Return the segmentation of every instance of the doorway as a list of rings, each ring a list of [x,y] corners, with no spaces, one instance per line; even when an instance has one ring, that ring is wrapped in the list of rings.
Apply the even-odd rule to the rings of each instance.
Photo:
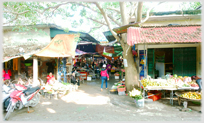
[[[147,58],[148,75],[152,77],[152,78],[156,78],[166,76],[164,75],[169,74],[173,75],[176,74],[179,76],[191,76],[196,75],[196,47],[186,47],[184,48],[160,48],[148,49]]]

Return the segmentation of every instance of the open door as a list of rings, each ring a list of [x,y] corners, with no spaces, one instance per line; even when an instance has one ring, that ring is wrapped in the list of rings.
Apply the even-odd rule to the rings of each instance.
[[[148,75],[152,77],[150,78],[155,78],[154,68],[155,68],[154,64],[155,60],[155,53],[154,49],[148,49],[147,57],[148,71]]]

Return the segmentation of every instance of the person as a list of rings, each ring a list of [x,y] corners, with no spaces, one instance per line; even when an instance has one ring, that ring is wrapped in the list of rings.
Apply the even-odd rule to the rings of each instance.
[[[105,80],[106,84],[106,90],[107,88],[107,80],[109,80],[109,76],[107,72],[106,65],[104,64],[100,74],[101,76],[101,82],[102,80],[101,87],[101,91],[103,91],[103,83]]]
[[[54,84],[55,80],[55,78],[52,74],[52,72],[50,72],[48,76],[47,74],[47,84]]]
[[[75,68],[72,72],[71,79],[71,84],[72,82],[75,86],[76,82],[79,88],[80,87],[80,83],[79,78],[77,78],[75,77],[79,74],[78,70],[77,72]]]
[[[10,69],[7,69],[3,70],[3,80],[10,80],[12,78],[10,78],[12,74],[11,75],[11,70]]]
[[[107,69],[109,76],[111,71],[111,66],[110,61],[107,66]]]
[[[100,67],[101,69],[103,65],[103,62],[104,61],[100,60],[100,65],[99,63]]]
[[[196,76],[192,76],[191,79],[192,81],[195,80],[199,87],[199,93],[202,89],[202,82],[200,77]]]

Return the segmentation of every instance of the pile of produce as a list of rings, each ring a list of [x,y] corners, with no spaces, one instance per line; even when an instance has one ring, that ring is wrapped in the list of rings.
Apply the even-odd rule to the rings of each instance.
[[[172,86],[170,87],[174,86],[172,82],[161,79],[160,81],[158,78],[158,81],[153,80],[149,79],[151,80],[146,79],[142,79],[144,80],[141,80],[142,85],[145,87],[151,86],[156,87],[163,87],[170,86],[168,87]]]
[[[43,89],[43,90],[51,94],[55,91],[60,90],[67,90],[71,89],[73,85],[69,84],[71,83],[60,82],[62,83],[58,82],[56,82],[52,85],[51,84],[47,84],[41,88]]]
[[[189,92],[182,94],[181,97],[192,99],[197,99],[201,100],[201,94],[194,92]]]
[[[148,86],[155,87],[177,87],[175,86],[180,87],[199,87],[197,83],[191,80],[191,77],[186,76],[182,77],[183,76],[177,76],[176,74],[173,76],[168,77],[170,78],[164,79],[145,79],[141,80],[142,85],[145,87],[150,87]]]
[[[192,87],[199,87],[197,83],[193,81],[192,82],[188,82],[188,84]]]
[[[122,83],[114,83],[114,86],[113,84],[112,89],[117,89],[117,85],[118,86],[122,85]]]

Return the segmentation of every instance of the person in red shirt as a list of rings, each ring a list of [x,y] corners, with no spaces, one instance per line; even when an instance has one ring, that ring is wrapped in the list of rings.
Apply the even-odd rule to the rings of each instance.
[[[55,78],[52,74],[52,73],[51,71],[48,76],[47,74],[47,84],[53,84],[54,80],[55,82]]]
[[[12,76],[10,68],[9,70],[7,69],[5,70],[3,70],[3,80],[10,80],[11,75]]]
[[[101,87],[101,91],[103,91],[103,84],[104,80],[106,84],[106,90],[108,85],[107,80],[109,80],[109,76],[106,68],[106,65],[104,64],[100,74],[101,74],[101,82],[102,80]]]

